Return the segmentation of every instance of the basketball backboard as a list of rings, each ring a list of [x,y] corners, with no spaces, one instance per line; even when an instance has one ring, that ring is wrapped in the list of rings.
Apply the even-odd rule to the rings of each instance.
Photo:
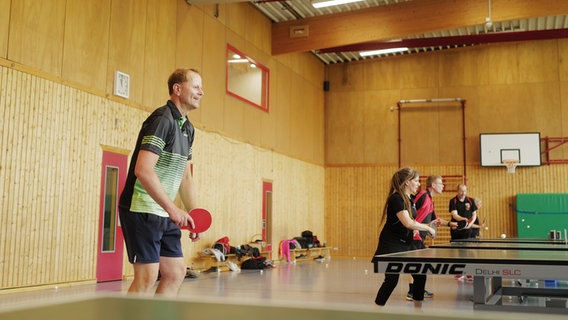
[[[540,137],[540,133],[480,133],[480,158],[481,166],[503,166],[505,160],[518,160],[518,166],[541,166]]]

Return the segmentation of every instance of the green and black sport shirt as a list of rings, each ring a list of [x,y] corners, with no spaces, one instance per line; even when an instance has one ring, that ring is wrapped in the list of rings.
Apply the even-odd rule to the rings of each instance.
[[[119,206],[123,210],[134,212],[147,213],[167,217],[167,212],[151,198],[134,174],[138,154],[140,150],[148,150],[160,156],[154,168],[164,189],[171,199],[174,200],[178,192],[187,162],[192,159],[192,146],[194,138],[194,128],[186,116],[182,116],[178,109],[172,101],[168,101],[167,104],[155,110],[144,122],[140,131],[130,165],[125,186],[120,198]]]

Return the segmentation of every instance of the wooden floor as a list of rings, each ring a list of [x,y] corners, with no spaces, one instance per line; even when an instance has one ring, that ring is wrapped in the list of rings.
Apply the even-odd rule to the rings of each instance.
[[[369,259],[357,258],[334,258],[323,262],[305,261],[294,264],[278,264],[275,269],[262,271],[250,270],[203,273],[196,279],[186,279],[177,298],[192,300],[199,299],[211,300],[228,303],[268,304],[286,306],[300,306],[307,305],[317,307],[331,306],[344,309],[394,311],[413,312],[414,308],[413,303],[405,300],[409,277],[401,277],[399,284],[385,307],[379,307],[374,304],[376,292],[384,276],[374,273]],[[35,304],[47,304],[105,294],[117,294],[124,295],[131,281],[117,281],[105,283],[82,285],[0,294],[0,311]],[[421,311],[433,311],[437,313],[452,314],[457,312],[461,314],[474,312],[471,300],[473,293],[473,286],[471,282],[456,281],[453,277],[443,276],[429,276],[426,289],[436,294],[432,299],[426,299]]]

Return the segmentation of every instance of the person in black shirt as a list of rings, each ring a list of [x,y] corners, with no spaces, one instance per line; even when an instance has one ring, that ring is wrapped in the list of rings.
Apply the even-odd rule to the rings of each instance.
[[[461,229],[452,228],[450,233],[452,240],[473,238],[472,233],[472,229],[478,229],[480,225],[475,224],[477,217],[477,212],[478,208],[474,199],[467,196],[467,187],[464,183],[457,186],[457,195],[449,201],[449,209],[453,222],[465,221],[467,224],[465,228]]]
[[[399,252],[409,251],[414,249],[412,242],[413,234],[413,230],[426,231],[434,236],[436,231],[428,225],[416,222],[412,217],[416,216],[414,204],[411,199],[411,195],[415,193],[420,185],[419,178],[419,174],[415,169],[406,167],[401,169],[394,174],[391,181],[391,185],[387,199],[384,206],[382,221],[386,221],[380,234],[377,248],[372,262],[376,262],[377,255]],[[398,282],[399,278],[399,274],[390,274],[385,274],[384,281],[378,291],[375,301],[377,305],[384,306]],[[424,297],[424,289],[426,278],[424,275],[413,275],[414,284],[413,287],[413,299],[416,306],[420,306]]]

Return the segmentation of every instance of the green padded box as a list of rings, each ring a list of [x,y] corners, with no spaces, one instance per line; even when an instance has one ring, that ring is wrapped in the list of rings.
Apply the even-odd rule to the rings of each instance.
[[[568,229],[568,193],[527,193],[525,194],[517,194],[516,199],[517,232],[519,238],[544,238],[548,237],[551,230],[556,230],[560,231],[562,240],[565,238],[564,229]]]

